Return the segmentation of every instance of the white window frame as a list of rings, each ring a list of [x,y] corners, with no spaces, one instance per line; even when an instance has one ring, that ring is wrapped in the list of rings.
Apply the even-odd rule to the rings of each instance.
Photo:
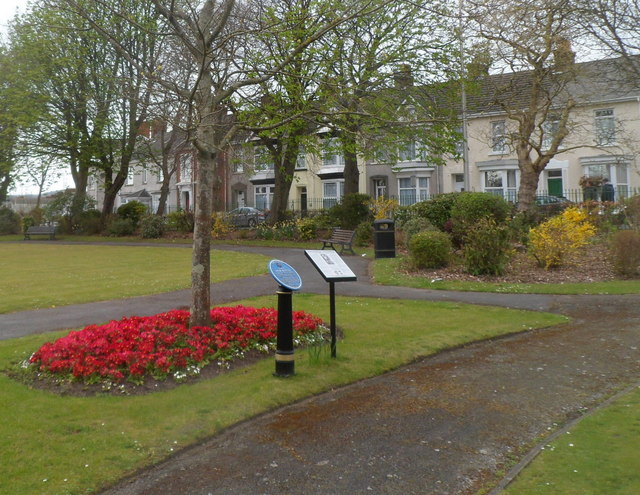
[[[296,160],[295,169],[296,170],[305,170],[307,169],[306,158],[306,151],[304,147],[305,146],[300,146]]]
[[[387,193],[388,189],[387,179],[382,177],[373,179],[373,185],[374,199],[384,198],[389,197]]]
[[[129,168],[126,179],[125,185],[130,186],[134,185],[134,171],[132,167],[129,167]]]
[[[323,203],[323,208],[329,208],[333,206],[341,201],[344,195],[344,179],[334,179],[322,181]],[[328,188],[331,186],[333,190],[328,192]]]
[[[584,175],[591,177],[603,177],[607,178],[617,191],[616,198],[621,197],[627,197],[629,189],[629,164],[625,161],[621,162],[612,160],[588,164],[584,165]]]
[[[399,204],[402,206],[408,206],[429,199],[430,178],[426,176],[413,176],[409,177],[398,177],[398,194]]]
[[[506,121],[504,120],[491,121],[491,154],[504,154],[508,152],[507,145],[507,136]]]
[[[488,170],[483,170],[482,177],[482,182],[483,192],[485,192],[498,195],[509,201],[515,201],[517,194],[519,183],[519,174],[517,169],[490,169]]]
[[[598,109],[594,111],[595,127],[595,141],[598,146],[611,146],[616,144],[616,123],[614,111],[611,107],[606,109]]]
[[[263,210],[270,210],[272,204],[275,187],[274,185],[259,185],[254,187],[254,203],[256,208]]]
[[[190,153],[185,153],[180,155],[180,183],[193,183],[193,157]]]
[[[550,116],[542,125],[542,130],[543,134],[541,144],[541,150],[548,150],[551,146],[551,144],[558,131],[560,122],[559,118],[556,116]]]
[[[162,168],[163,167],[158,166],[156,170],[157,183],[162,183],[164,180],[164,172]]]
[[[340,152],[339,147],[339,142],[337,138],[324,138],[322,145],[322,164],[324,167],[343,166],[345,165],[345,160],[344,155]]]

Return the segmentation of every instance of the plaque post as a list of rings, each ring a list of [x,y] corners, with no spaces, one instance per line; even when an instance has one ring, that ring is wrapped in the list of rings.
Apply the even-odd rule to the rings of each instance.
[[[354,281],[358,279],[353,272],[346,264],[335,250],[326,251],[322,250],[305,250],[305,255],[311,262],[329,285],[330,319],[331,343],[331,357],[336,358],[337,337],[336,316],[335,286],[335,282],[350,281]]]
[[[288,377],[295,375],[295,367],[293,337],[293,324],[292,295],[293,291],[299,290],[302,285],[302,281],[298,273],[291,266],[284,262],[279,260],[270,260],[268,267],[272,276],[279,285],[277,293],[278,299],[278,320],[275,362],[275,371],[274,375],[278,377]]]
[[[278,297],[278,318],[277,341],[277,346],[275,358],[275,376],[282,377],[287,377],[295,374],[295,367],[293,337],[292,308],[292,291],[286,287],[280,286],[277,293]]]
[[[329,281],[330,299],[330,321],[331,343],[331,357],[336,358],[337,341],[336,318],[335,291],[335,284],[332,280],[330,283]]]

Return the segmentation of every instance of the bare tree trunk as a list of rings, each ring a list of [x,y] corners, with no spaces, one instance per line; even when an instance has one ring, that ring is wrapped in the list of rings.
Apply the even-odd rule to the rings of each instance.
[[[216,156],[201,150],[198,154],[198,161],[199,165],[195,206],[195,224],[193,238],[192,267],[191,277],[192,285],[192,297],[190,321],[190,326],[210,326],[210,254],[212,221],[211,217],[213,200],[212,187]]]
[[[520,162],[520,184],[518,194],[518,211],[523,212],[529,212],[535,203],[535,198],[537,190],[540,173],[536,171],[535,167],[533,167],[531,163],[524,165]]]
[[[344,152],[345,165],[344,170],[344,194],[359,193],[359,172],[356,152],[352,148]]]
[[[170,187],[170,178],[164,176],[160,191],[160,195],[156,215],[161,216],[165,214],[166,207],[166,203],[169,195]]]

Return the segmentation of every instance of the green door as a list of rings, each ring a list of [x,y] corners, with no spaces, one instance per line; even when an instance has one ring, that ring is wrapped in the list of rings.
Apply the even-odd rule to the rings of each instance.
[[[547,179],[548,193],[551,196],[555,196],[559,197],[563,196],[563,185],[562,178],[554,178],[550,177]]]

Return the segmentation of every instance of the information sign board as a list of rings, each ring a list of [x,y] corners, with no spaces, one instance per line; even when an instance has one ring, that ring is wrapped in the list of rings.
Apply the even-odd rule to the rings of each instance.
[[[354,281],[358,278],[335,250],[305,250],[305,254],[327,282]]]

